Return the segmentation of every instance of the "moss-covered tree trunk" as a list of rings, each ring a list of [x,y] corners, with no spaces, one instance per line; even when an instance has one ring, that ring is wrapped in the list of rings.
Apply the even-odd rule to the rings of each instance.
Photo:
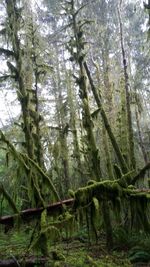
[[[127,124],[127,118],[126,113],[127,115],[126,108],[126,96],[124,88],[124,79],[121,78],[120,83],[120,101],[121,99],[120,108],[120,118],[119,122],[120,122],[118,126],[120,129],[120,134],[119,138],[121,151],[125,160],[126,160],[127,164],[129,163],[129,159],[128,158],[129,154],[128,143],[128,137],[127,133],[128,129]]]
[[[34,70],[34,67],[37,68],[35,60],[36,56],[36,50],[34,40],[34,36],[33,23],[29,12],[27,13],[29,7],[25,6],[30,3],[25,1],[24,4],[25,4],[24,9],[18,7],[18,1],[6,1],[6,9],[8,18],[7,22],[8,32],[10,44],[12,47],[13,60],[16,64],[12,64],[8,59],[7,64],[16,82],[17,94],[21,106],[22,116],[22,128],[24,135],[24,152],[27,154],[29,163],[34,162],[36,167],[30,168],[32,167],[26,168],[26,173],[28,189],[28,195],[31,205],[36,206],[44,206],[43,191],[43,179],[45,175],[42,170],[42,168],[45,172],[41,141],[40,128],[40,123],[41,117],[39,113],[39,108],[37,88],[37,76]],[[25,31],[24,38],[22,43],[20,39],[20,33],[21,29]],[[24,22],[23,27],[21,23],[24,17]],[[32,85],[35,83],[35,86]]]
[[[69,49],[72,54],[74,60],[75,60],[79,67],[79,77],[76,77],[76,81],[79,87],[80,91],[80,99],[82,100],[83,118],[83,125],[86,131],[87,136],[88,148],[88,152],[90,168],[90,174],[94,180],[100,181],[101,176],[100,161],[99,152],[97,148],[96,142],[93,129],[93,123],[91,115],[88,94],[88,81],[89,79],[87,70],[85,66],[86,62],[85,61],[83,32],[82,25],[82,21],[78,22],[77,19],[77,15],[80,9],[76,10],[74,0],[71,0],[70,5],[71,6],[70,11],[73,30],[74,36],[72,40],[71,38]],[[109,250],[113,245],[113,241],[111,223],[109,210],[109,206],[106,200],[105,202],[104,200],[102,209],[107,238],[107,246]],[[74,48],[76,52],[74,54]]]
[[[127,173],[128,172],[128,168],[117,142],[115,137],[113,133],[110,125],[105,112],[102,105],[101,98],[101,97],[98,91],[93,82],[93,80],[91,76],[91,74],[88,67],[86,62],[84,62],[85,69],[91,86],[91,89],[93,93],[95,100],[99,109],[100,109],[100,113],[105,127],[111,142],[114,150],[118,159],[118,161],[122,170],[123,173]]]
[[[122,14],[121,10],[122,6],[122,2],[121,0],[119,5],[118,3],[118,14],[120,33],[120,39],[122,55],[123,64],[124,76],[125,91],[126,99],[126,103],[127,129],[128,129],[127,134],[128,141],[129,157],[129,167],[134,169],[136,168],[136,164],[134,150],[134,138],[133,133],[132,118],[130,100],[130,93],[129,78],[127,68],[127,61],[124,44],[123,28],[122,19]]]
[[[82,102],[82,112],[83,126],[86,131],[88,152],[87,151],[90,173],[93,179],[99,181],[101,177],[100,158],[99,152],[97,147],[93,129],[93,123],[90,109],[88,93],[88,79],[84,66],[84,42],[82,34],[82,26],[77,21],[76,15],[77,15],[74,4],[73,0],[70,3],[70,11],[72,19],[72,24],[74,35],[73,39],[71,39],[69,45],[69,49],[74,59],[78,65],[79,69],[79,77],[76,77],[76,83],[78,84],[79,88],[79,95]],[[73,49],[76,49],[76,53],[73,52]]]
[[[148,156],[144,146],[142,135],[140,124],[140,121],[138,108],[137,106],[135,112],[136,116],[136,120],[138,132],[139,141],[139,145],[141,149],[145,163],[146,165],[148,162]]]
[[[21,105],[23,122],[22,127],[24,133],[25,139],[25,145],[26,151],[28,155],[32,160],[37,161],[36,153],[35,140],[35,128],[36,128],[35,124],[38,119],[36,116],[35,108],[32,103],[33,97],[34,97],[34,93],[32,88],[33,78],[31,58],[31,51],[29,47],[26,47],[26,39],[25,42],[25,46],[24,50],[22,49],[19,37],[19,33],[21,25],[20,26],[21,17],[22,15],[20,11],[17,7],[17,1],[6,1],[6,5],[8,18],[9,31],[10,41],[12,45],[16,67],[14,67],[18,90],[17,89],[18,99]],[[37,205],[39,201],[35,192],[33,184],[37,183],[36,178],[33,179],[31,170],[29,170],[29,178],[28,182],[29,190],[30,192],[30,186],[33,190],[33,203]],[[7,64],[11,72],[13,71],[12,64],[8,60]]]
[[[41,118],[39,114],[38,102],[37,89],[37,79],[35,84],[35,88],[33,87],[34,79],[34,75],[32,57],[36,58],[35,53],[36,49],[34,45],[34,34],[32,18],[29,16],[25,23],[26,27],[25,26],[26,34],[24,40],[25,43],[24,48],[21,44],[19,36],[19,32],[21,28],[21,23],[22,15],[20,9],[18,9],[16,1],[6,1],[7,7],[7,11],[9,22],[10,31],[9,33],[14,54],[14,58],[16,65],[16,75],[15,80],[17,81],[18,87],[17,93],[18,95],[18,99],[20,102],[22,111],[23,121],[22,127],[25,137],[25,146],[29,157],[37,162],[41,167],[41,162],[43,158],[43,154],[39,149],[39,147],[41,151],[41,138],[39,130],[39,124]],[[12,70],[11,64],[8,60],[8,66],[11,72]],[[24,9],[26,13],[29,9],[26,4]],[[29,33],[29,28],[31,25],[32,22],[32,29]]]
[[[67,104],[64,100],[62,88],[61,72],[59,59],[57,56],[59,51],[58,50],[58,46],[56,43],[56,48],[55,48],[57,60],[56,61],[56,69],[57,71],[55,76],[55,80],[54,82],[56,87],[55,90],[56,107],[57,119],[58,128],[59,128],[58,138],[60,146],[60,155],[59,159],[60,161],[61,162],[57,163],[61,165],[61,170],[57,172],[59,172],[61,176],[61,179],[59,176],[59,180],[60,178],[62,182],[62,193],[65,197],[70,187],[70,170],[69,153],[68,142],[67,140],[69,125],[66,119],[67,117]]]
[[[66,78],[67,86],[68,102],[70,113],[70,128],[72,133],[73,139],[73,160],[74,158],[76,162],[75,167],[75,173],[72,175],[76,177],[76,181],[72,182],[74,183],[74,186],[76,186],[80,184],[85,184],[84,178],[84,174],[82,162],[81,157],[82,157],[80,151],[79,140],[77,126],[77,110],[76,112],[77,107],[77,103],[75,94],[71,79],[71,72],[70,70],[68,74],[66,69]]]
[[[105,108],[107,116],[112,128],[112,118],[113,110],[112,91],[109,76],[109,49],[108,51],[109,40],[107,34],[106,35],[104,39],[104,42],[102,50],[102,58],[103,72],[104,86],[105,104]],[[111,158],[112,150],[110,146],[110,140],[109,140],[107,131],[103,123],[103,132],[104,148],[106,160],[106,165],[108,174],[110,179],[113,179],[114,177],[112,162]],[[105,26],[105,12],[103,12],[104,16],[103,17],[103,23]]]
[[[47,182],[50,181],[43,171],[45,171],[43,154],[41,142],[40,124],[41,118],[39,112],[38,89],[38,70],[36,45],[35,36],[35,31],[31,14],[30,9],[30,3],[26,0],[21,4],[25,4],[23,8],[19,8],[17,0],[6,0],[6,7],[8,18],[9,35],[10,41],[14,55],[13,59],[15,62],[15,67],[9,60],[7,63],[12,75],[15,69],[15,80],[17,84],[17,91],[18,99],[21,105],[22,117],[22,129],[24,133],[25,144],[24,146],[26,150],[27,157],[25,159],[26,164],[31,163],[26,169],[26,173],[28,189],[28,195],[32,206],[45,206],[44,194],[44,177],[46,178]],[[42,228],[42,224],[38,221],[37,228],[41,239],[42,235],[42,242],[39,246],[43,255],[48,255],[47,237],[45,232],[41,235]],[[25,32],[24,36],[23,43],[21,42],[20,35],[21,30]],[[22,30],[22,20],[24,27]],[[55,189],[54,190],[57,196],[57,193]],[[51,184],[53,188],[53,184]]]

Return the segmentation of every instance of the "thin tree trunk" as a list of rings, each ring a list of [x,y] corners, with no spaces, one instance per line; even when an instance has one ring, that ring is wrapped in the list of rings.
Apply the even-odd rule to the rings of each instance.
[[[75,110],[76,101],[76,97],[73,91],[73,88],[71,82],[71,73],[67,74],[67,69],[66,72],[67,86],[68,96],[68,100],[70,108],[70,127],[72,132],[73,140],[74,151],[73,152],[73,157],[75,158],[77,166],[76,170],[77,176],[76,174],[77,181],[76,185],[80,184],[81,183],[82,185],[85,184],[84,178],[83,177],[84,175],[83,168],[81,160],[81,157],[79,143],[78,138],[77,123],[76,108]]]
[[[126,104],[127,118],[128,136],[129,155],[129,165],[131,169],[136,169],[136,164],[134,152],[134,140],[132,122],[132,117],[130,103],[130,97],[129,82],[129,78],[127,70],[127,62],[125,50],[124,46],[123,35],[123,29],[122,20],[121,15],[122,17],[121,10],[121,0],[120,3],[120,7],[118,4],[118,15],[120,31],[120,38],[122,55],[124,74],[125,87],[126,99]]]
[[[100,109],[100,113],[102,117],[103,122],[107,132],[110,139],[115,152],[119,162],[121,169],[124,174],[128,172],[128,168],[126,163],[123,157],[119,147],[117,143],[113,133],[111,127],[109,123],[105,112],[102,106],[101,99],[99,94],[95,86],[86,62],[84,62],[84,66],[90,83],[92,92],[93,92],[94,97],[98,107]]]
[[[105,97],[106,103],[105,105],[106,109],[106,114],[109,120],[111,126],[112,118],[113,104],[112,100],[112,96],[111,87],[109,79],[109,56],[108,45],[109,41],[107,36],[107,34],[105,39],[104,37],[104,48],[102,48],[103,67],[104,87],[105,85],[104,91],[105,89]],[[106,160],[106,164],[108,175],[109,173],[109,178],[112,179],[114,178],[113,168],[111,158],[110,142],[109,141],[107,131],[103,123],[103,131],[102,129],[104,144],[104,148]],[[103,23],[105,23],[105,19],[103,16]],[[105,13],[104,11],[104,15],[105,17]],[[105,7],[105,4],[104,5]],[[100,81],[99,82],[100,84]]]
[[[61,146],[60,149],[61,155],[60,155],[63,172],[62,170],[61,174],[62,178],[62,182],[64,186],[63,194],[66,195],[70,187],[70,177],[69,158],[69,151],[67,143],[67,139],[69,124],[65,122],[67,121],[65,119],[67,114],[66,113],[63,101],[63,94],[61,86],[61,73],[59,63],[59,61],[57,57],[56,67],[57,71],[55,81],[54,80],[56,88],[55,90],[56,106],[58,122],[59,129],[59,139],[58,137]],[[58,54],[58,46],[56,43],[56,57]]]
[[[135,112],[136,116],[136,120],[138,132],[139,139],[139,143],[143,156],[145,163],[146,165],[148,162],[148,156],[145,149],[143,142],[141,130],[140,126],[139,115],[138,108],[136,108]]]

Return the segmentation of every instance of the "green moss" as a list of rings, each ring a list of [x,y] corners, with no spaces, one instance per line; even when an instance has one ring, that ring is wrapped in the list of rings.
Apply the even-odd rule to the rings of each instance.
[[[102,223],[102,219],[100,211],[100,204],[97,198],[93,197],[93,198],[90,210],[90,217],[89,215],[91,222],[90,220],[91,226],[90,224],[91,228],[91,235],[92,239],[94,235],[94,240],[95,238],[97,243],[98,239],[98,230],[100,227]]]
[[[129,185],[127,188],[133,190],[137,188],[133,185]]]
[[[44,229],[47,225],[47,210],[46,209],[42,212],[41,217],[41,229]]]
[[[131,184],[132,180],[132,176],[134,172],[135,171],[131,171],[122,176],[120,180],[118,180],[119,185],[126,188],[127,186]]]
[[[101,200],[106,199],[111,200],[119,196],[122,196],[123,192],[123,190],[119,184],[115,181],[105,180],[107,181],[99,182],[95,182],[94,184],[90,185],[87,186],[83,188],[79,188],[75,193],[75,207],[84,206],[88,205],[92,200],[94,196],[95,197],[99,200]]]
[[[68,195],[73,198],[75,197],[75,192],[73,190],[69,189],[68,191]]]
[[[94,180],[89,180],[87,184],[88,186],[91,185],[95,184],[97,182]]]

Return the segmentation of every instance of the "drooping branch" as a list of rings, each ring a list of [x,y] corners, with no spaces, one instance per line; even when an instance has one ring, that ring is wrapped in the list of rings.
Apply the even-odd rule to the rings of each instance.
[[[47,175],[34,160],[31,159],[25,154],[20,153],[21,156],[22,154],[22,157],[29,161],[30,164],[31,162],[31,167],[35,167],[35,169],[39,172],[42,177],[44,182],[47,183],[53,193],[56,200],[60,200],[59,194],[58,193],[54,185],[49,176],[47,176]]]

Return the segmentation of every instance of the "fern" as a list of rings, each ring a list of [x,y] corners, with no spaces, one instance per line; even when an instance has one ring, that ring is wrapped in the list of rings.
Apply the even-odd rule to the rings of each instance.
[[[148,252],[139,248],[137,249],[134,248],[130,250],[129,255],[129,261],[130,259],[131,263],[140,262],[149,262],[150,260],[150,252]]]

